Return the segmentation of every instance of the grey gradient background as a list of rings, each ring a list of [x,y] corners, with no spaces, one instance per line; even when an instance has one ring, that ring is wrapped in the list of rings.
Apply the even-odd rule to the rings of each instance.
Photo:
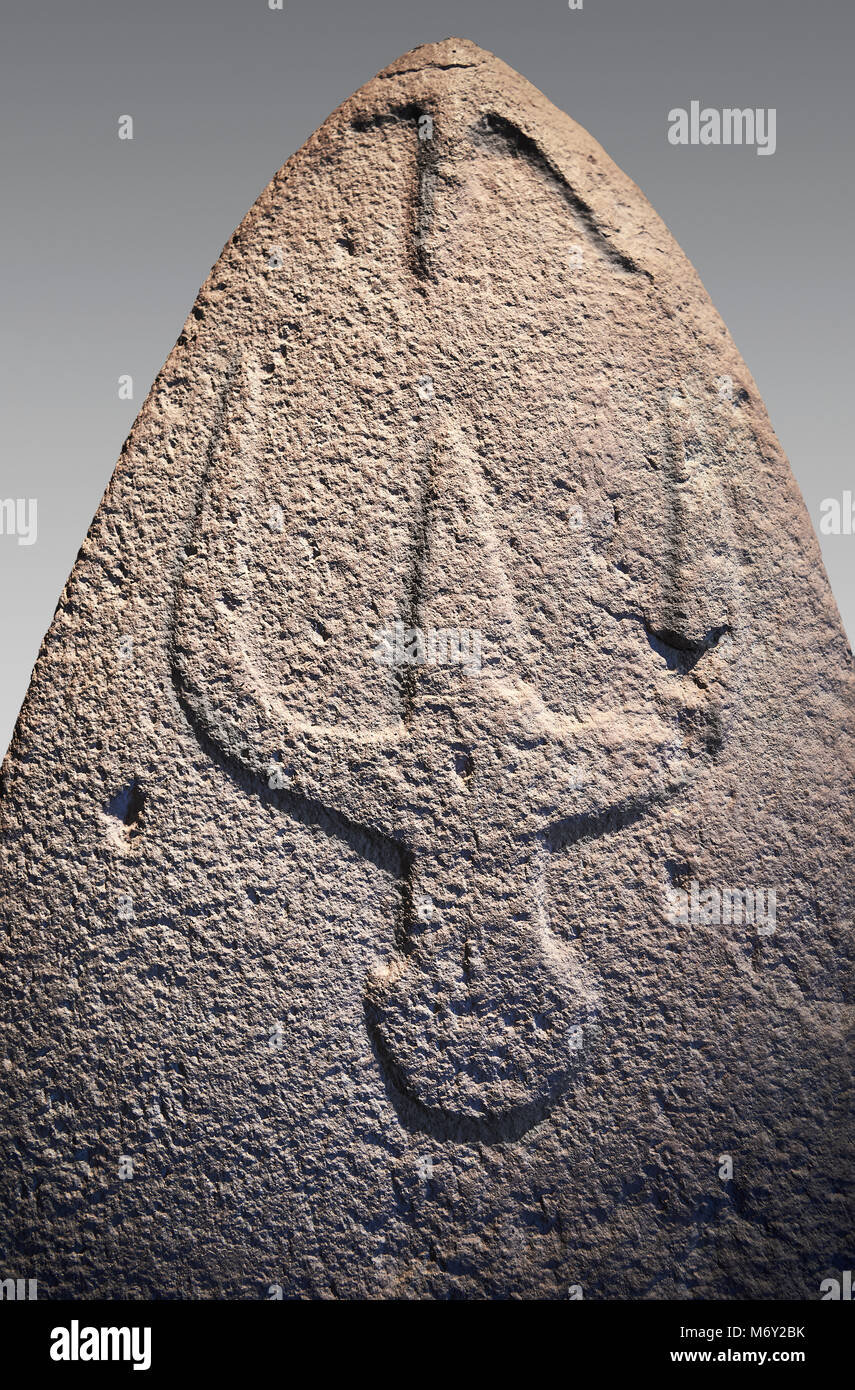
[[[852,64],[855,6],[847,0],[588,0],[578,12],[561,0],[286,0],[283,12],[252,0],[3,0],[0,36],[0,177],[3,256],[0,497],[36,497],[39,504],[39,541],[29,548],[0,535],[0,752],[8,743],[42,637],[132,423],[220,249],[275,171],[341,101],[395,57],[420,43],[460,34],[497,53],[586,128],[641,187],[695,265],[757,381],[818,530],[820,500],[855,485],[851,451],[853,383],[853,193],[850,152],[855,146]],[[745,148],[671,147],[666,138],[668,109],[694,100],[710,106],[776,107],[778,148],[771,158]],[[821,537],[826,566],[850,637],[855,633],[855,536]],[[117,377],[134,377],[134,401],[118,401]],[[117,119],[134,116],[134,141],[117,139]]]

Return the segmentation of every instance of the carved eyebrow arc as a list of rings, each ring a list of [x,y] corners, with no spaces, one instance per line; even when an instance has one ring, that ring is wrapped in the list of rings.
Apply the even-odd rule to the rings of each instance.
[[[428,262],[427,242],[433,217],[437,159],[437,146],[435,138],[423,139],[419,137],[419,122],[424,117],[429,117],[435,134],[437,123],[437,112],[426,104],[409,103],[368,114],[352,117],[351,130],[362,133],[392,125],[401,125],[413,128],[416,137],[415,158],[415,176],[409,200],[410,228],[410,256],[411,270],[419,283],[435,279]]]
[[[517,157],[522,156],[562,195],[572,211],[581,222],[589,239],[614,267],[621,271],[645,277],[652,282],[652,274],[638,265],[632,257],[614,247],[602,229],[592,209],[576,191],[567,178],[536,141],[512,121],[494,112],[485,112],[478,124],[470,129],[470,137],[474,143]]]
[[[412,102],[354,116],[350,123],[352,129],[362,133],[388,125],[417,121],[422,114],[430,114],[427,108],[418,103]]]

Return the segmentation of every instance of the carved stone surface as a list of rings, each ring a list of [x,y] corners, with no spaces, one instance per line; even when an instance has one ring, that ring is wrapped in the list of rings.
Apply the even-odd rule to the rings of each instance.
[[[813,1298],[851,1246],[845,1199],[850,1082],[844,1038],[851,1007],[853,665],[801,499],[751,378],[693,271],[643,197],[588,135],[502,62],[456,38],[406,54],[344,104],[274,178],[222,253],[137,420],[47,635],[3,773],[3,1272],[38,1277],[41,1296],[176,1297],[360,1297]]]

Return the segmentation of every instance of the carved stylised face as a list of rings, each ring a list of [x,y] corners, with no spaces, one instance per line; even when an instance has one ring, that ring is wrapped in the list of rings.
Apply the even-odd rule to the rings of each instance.
[[[262,273],[286,278],[265,332],[234,359],[176,608],[175,671],[182,702],[202,741],[255,790],[349,841],[399,880],[401,908],[387,965],[365,981],[366,1020],[391,1087],[436,1130],[458,1137],[526,1132],[569,1083],[596,1000],[595,973],[550,917],[543,874],[547,858],[586,838],[609,834],[679,793],[721,740],[716,689],[724,676],[734,608],[725,505],[703,418],[719,405],[714,382],[669,381],[676,331],[665,319],[659,340],[632,330],[633,312],[613,313],[615,295],[641,312],[656,288],[597,222],[559,166],[505,115],[467,107],[448,96],[353,116],[345,149],[331,149],[313,220],[300,227],[291,257]],[[398,188],[399,222],[377,225],[371,213],[375,181]],[[721,543],[696,554],[696,519],[715,511]],[[371,330],[374,354],[351,359],[348,334],[355,322]],[[568,250],[560,264],[540,250],[558,239]],[[311,291],[333,282],[335,313]],[[508,241],[516,247],[513,278],[506,273]],[[644,405],[656,380],[661,410]]]

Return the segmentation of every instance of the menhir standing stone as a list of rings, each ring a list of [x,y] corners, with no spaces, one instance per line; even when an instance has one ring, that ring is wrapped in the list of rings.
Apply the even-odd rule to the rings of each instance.
[[[849,1251],[845,1207],[853,701],[852,664],[805,510],[749,375],[692,269],[641,195],[589,136],[505,65],[463,40],[408,53],[343,105],[272,181],[224,251],[138,418],[46,638],[4,771],[4,1274],[38,1278],[41,1296],[178,1297],[358,1297],[815,1298]]]

